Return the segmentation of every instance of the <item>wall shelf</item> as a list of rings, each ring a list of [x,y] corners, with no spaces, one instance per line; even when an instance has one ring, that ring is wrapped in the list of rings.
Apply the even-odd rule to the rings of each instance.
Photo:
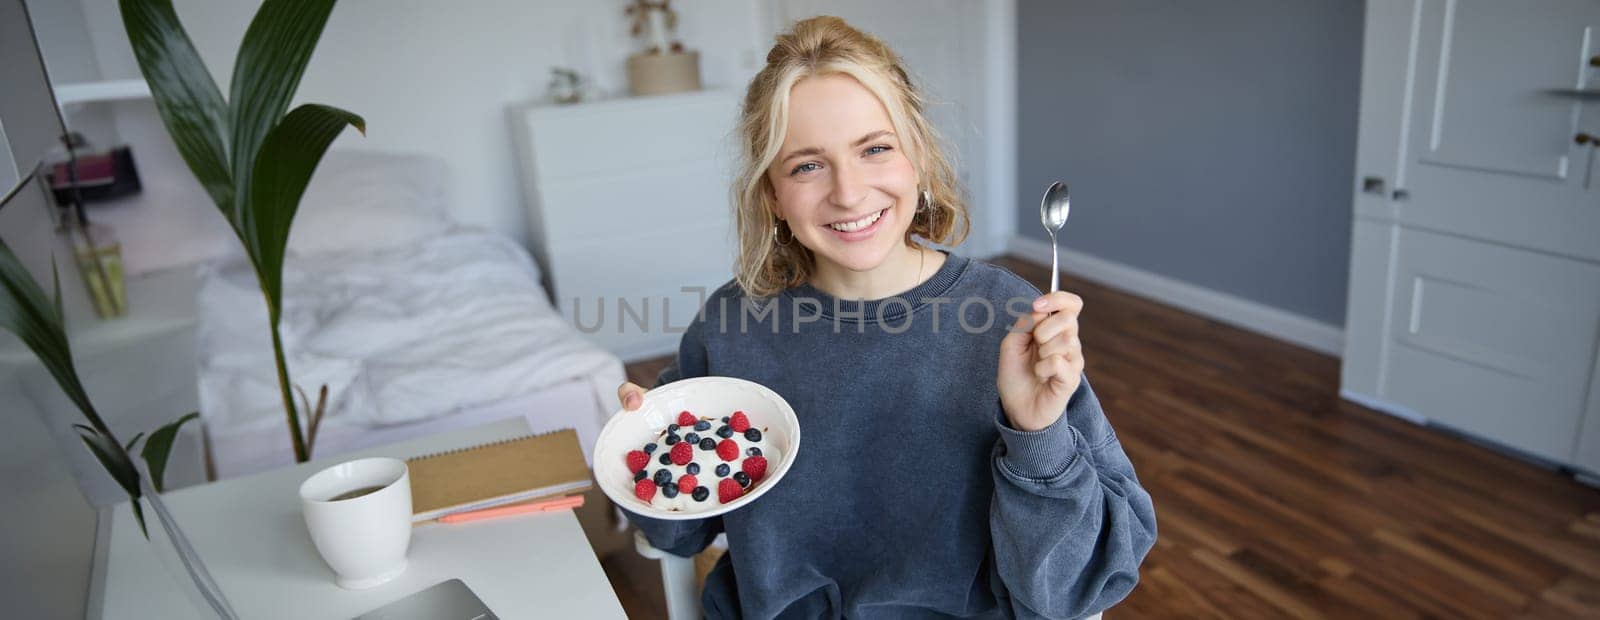
[[[146,82],[141,79],[125,79],[60,85],[56,90],[56,97],[59,106],[64,107],[71,105],[95,102],[135,99],[149,99],[151,95]]]

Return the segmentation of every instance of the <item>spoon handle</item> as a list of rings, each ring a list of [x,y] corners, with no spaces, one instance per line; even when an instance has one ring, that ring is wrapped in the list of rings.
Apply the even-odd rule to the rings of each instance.
[[[1051,235],[1052,243],[1052,260],[1051,279],[1050,292],[1053,293],[1059,291],[1059,287],[1058,244],[1054,235]]]

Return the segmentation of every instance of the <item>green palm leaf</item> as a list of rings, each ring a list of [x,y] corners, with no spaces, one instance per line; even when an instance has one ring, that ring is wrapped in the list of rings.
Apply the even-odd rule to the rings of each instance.
[[[258,259],[262,268],[262,286],[273,306],[280,304],[282,267],[291,225],[300,201],[316,167],[332,142],[349,125],[364,133],[366,124],[360,116],[338,108],[319,104],[305,104],[291,111],[267,136],[261,147],[250,189],[248,206],[253,226],[245,233],[258,242]]]
[[[0,328],[13,333],[34,353],[70,399],[85,415],[95,431],[109,435],[109,430],[94,409],[73,365],[67,339],[57,304],[49,298],[5,242],[0,239]]]
[[[75,424],[81,439],[116,482],[128,493],[143,531],[145,527],[138,502],[141,495],[138,470],[92,405],[74,366],[62,319],[59,303],[59,280],[55,282],[56,296],[49,298],[5,242],[0,239],[0,328],[13,333],[33,352],[68,397],[89,421],[90,425]]]
[[[229,96],[229,116],[232,132],[232,170],[241,200],[248,200],[254,184],[251,177],[264,140],[283,117],[298,86],[335,3],[334,0],[266,0],[259,9],[246,32],[237,55]],[[249,220],[260,212],[244,208],[237,219],[241,233],[253,256],[259,256],[261,239],[247,233],[256,226]]]
[[[170,0],[119,0],[126,31],[160,114],[180,154],[218,207],[232,222],[236,190],[229,168],[227,152],[227,107],[217,86],[209,74],[178,19]]]
[[[140,453],[141,457],[146,461],[152,484],[158,493],[164,493],[164,476],[170,453],[178,431],[183,424],[199,417],[198,412],[191,412],[170,423],[163,426],[151,433]]]
[[[128,493],[134,514],[146,539],[148,535],[139,501],[141,497],[139,473],[123,448],[108,434],[102,434],[85,425],[77,424],[72,426],[79,432],[80,438],[90,451],[119,485]]]

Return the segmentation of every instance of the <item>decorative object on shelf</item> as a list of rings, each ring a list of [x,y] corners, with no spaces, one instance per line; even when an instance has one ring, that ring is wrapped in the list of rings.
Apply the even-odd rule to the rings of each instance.
[[[48,160],[39,170],[41,180],[47,180],[51,195],[57,207],[58,236],[73,256],[73,263],[87,291],[96,315],[103,320],[126,315],[127,301],[120,245],[110,227],[91,223],[85,214],[84,203],[91,192],[81,175],[86,169],[78,150],[87,145],[81,134],[70,132],[62,135],[59,159]]]
[[[645,50],[627,57],[627,72],[631,95],[640,96],[700,90],[699,52],[686,50],[680,42],[671,38],[671,31],[676,28],[677,14],[670,8],[670,0],[635,0],[625,8],[625,14],[632,18],[631,32],[634,37],[643,39],[646,45]]]
[[[110,227],[92,223],[85,226],[70,226],[67,238],[79,275],[83,280],[96,314],[101,320],[124,316],[128,309],[121,249],[120,243]]]
[[[290,229],[301,198],[317,166],[331,143],[349,125],[365,133],[364,119],[354,113],[322,104],[306,104],[287,110],[336,1],[332,0],[265,0],[247,28],[237,54],[228,100],[224,99],[179,20],[170,0],[119,0],[123,22],[142,73],[148,83],[158,111],[180,154],[240,239],[253,266],[266,303],[278,380],[296,462],[310,460],[313,436],[302,429],[278,327],[281,313],[283,268]],[[322,402],[314,409],[306,402],[308,426],[314,429],[322,414]]]
[[[76,370],[62,318],[59,275],[54,283],[53,296],[47,298],[43,289],[4,241],[0,239],[0,327],[15,334],[35,355],[89,424],[73,424],[80,438],[109,474],[128,495],[132,511],[144,535],[150,538],[140,500],[147,499],[155,510],[167,539],[184,566],[199,594],[220,618],[238,618],[160,498],[166,465],[179,428],[199,414],[190,413],[151,432],[147,438],[141,432],[125,444],[116,437],[97,412]],[[147,471],[142,473],[129,454],[143,437],[145,443],[140,453]]]
[[[101,152],[83,152],[89,145],[80,133],[73,132],[68,134],[71,146],[69,159],[55,162],[49,168],[47,176],[56,205],[66,205],[76,202],[88,203],[122,197],[138,193],[143,189],[129,146],[120,146]]]
[[[583,101],[585,80],[575,70],[563,67],[553,67],[551,71],[551,77],[548,87],[548,95],[553,102],[565,105]]]

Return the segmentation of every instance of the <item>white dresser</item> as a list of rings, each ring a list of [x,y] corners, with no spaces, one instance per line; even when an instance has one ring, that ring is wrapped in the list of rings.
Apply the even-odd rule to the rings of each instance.
[[[680,337],[706,295],[731,278],[735,244],[730,207],[730,183],[735,169],[734,132],[739,96],[731,91],[703,91],[676,95],[620,99],[566,106],[528,105],[512,109],[512,122],[530,227],[531,249],[541,264],[557,307],[572,325],[601,346],[628,361],[675,352]]]

